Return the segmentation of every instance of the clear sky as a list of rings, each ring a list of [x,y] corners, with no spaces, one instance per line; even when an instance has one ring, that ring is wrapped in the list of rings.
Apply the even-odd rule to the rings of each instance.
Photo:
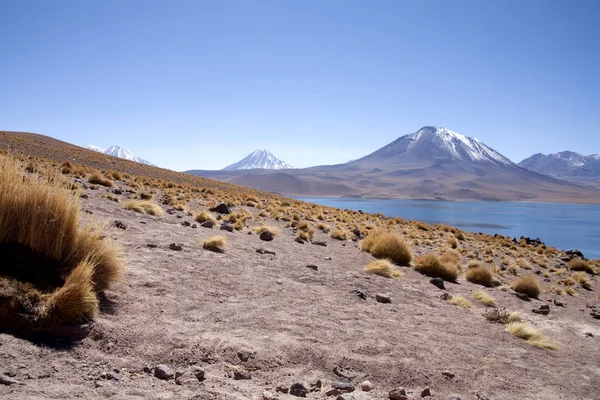
[[[151,162],[170,169],[220,169],[257,149],[267,149],[296,167],[339,163],[358,158],[426,125],[442,126],[478,138],[516,162],[534,153],[570,150],[585,154],[600,153],[600,0],[507,0],[381,1],[325,0],[159,1],[100,0],[62,1],[0,0],[0,129],[37,132],[79,145],[92,144],[103,147],[118,143]]]

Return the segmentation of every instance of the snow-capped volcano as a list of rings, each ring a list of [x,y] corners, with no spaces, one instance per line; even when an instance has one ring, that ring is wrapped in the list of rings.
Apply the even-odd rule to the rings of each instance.
[[[144,164],[155,166],[155,165],[137,156],[131,152],[121,146],[113,145],[107,149],[103,149],[99,147],[92,145],[86,145],[85,148],[113,156],[133,161]]]
[[[489,163],[514,166],[514,163],[476,138],[463,135],[442,127],[425,126],[415,133],[403,136],[384,147],[356,161],[361,162],[378,160],[395,161],[405,163],[410,162],[455,161],[473,162],[480,164],[489,164]]]
[[[566,179],[583,182],[589,182],[600,181],[600,155],[596,154],[585,156],[575,152],[566,151],[547,155],[540,153],[535,154],[520,162],[519,166],[535,172],[552,176],[557,178]]]
[[[222,170],[234,170],[257,169],[272,169],[277,170],[294,168],[286,162],[279,159],[267,150],[256,150],[240,161],[226,167]]]

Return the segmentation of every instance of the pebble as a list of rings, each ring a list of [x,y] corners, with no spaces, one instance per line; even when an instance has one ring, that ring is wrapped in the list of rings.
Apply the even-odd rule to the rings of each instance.
[[[406,390],[403,388],[398,388],[391,390],[388,394],[389,399],[392,400],[408,400],[407,393],[406,395]]]
[[[367,392],[371,391],[373,389],[373,385],[370,381],[366,380],[361,383],[360,384],[359,386],[362,391]]]
[[[154,376],[160,379],[168,379],[172,378],[175,374],[175,373],[171,368],[164,364],[160,364],[154,367]]]
[[[308,393],[308,391],[306,387],[300,383],[295,383],[291,385],[289,392],[292,395],[298,397],[306,397]]]
[[[447,370],[446,370],[442,372],[442,376],[443,375],[447,378],[451,380],[455,377],[455,374]]]
[[[389,295],[385,294],[376,294],[375,297],[376,301],[382,303],[391,303],[391,299]]]
[[[182,244],[172,243],[169,245],[169,249],[176,251],[181,251],[182,249]]]
[[[432,284],[440,289],[445,290],[444,280],[441,278],[434,278],[430,279],[430,281],[431,285]]]

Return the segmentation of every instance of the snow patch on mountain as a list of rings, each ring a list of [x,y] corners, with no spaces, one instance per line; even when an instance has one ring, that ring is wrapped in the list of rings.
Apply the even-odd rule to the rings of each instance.
[[[108,149],[104,149],[97,146],[91,145],[86,145],[85,148],[105,154],[125,159],[144,164],[148,165],[155,166],[155,165],[137,156],[133,153],[126,149],[121,146],[115,145],[110,146]]]
[[[223,170],[235,170],[258,169],[272,169],[277,170],[294,168],[286,162],[279,159],[267,150],[256,150],[241,160],[224,168]]]

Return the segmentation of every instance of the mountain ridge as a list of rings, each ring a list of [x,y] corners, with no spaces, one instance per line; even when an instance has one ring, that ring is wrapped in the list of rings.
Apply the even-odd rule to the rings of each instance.
[[[137,156],[135,154],[121,146],[117,145],[111,145],[108,149],[104,149],[100,147],[93,145],[87,144],[84,148],[95,151],[105,154],[110,155],[121,158],[140,163],[153,166],[157,166],[148,161]]]
[[[241,160],[222,169],[225,171],[237,170],[260,169],[280,170],[293,168],[290,164],[278,158],[267,150],[259,150],[257,149]]]
[[[575,182],[586,183],[600,182],[600,155],[596,154],[585,156],[578,153],[566,150],[561,152],[548,154],[536,153],[529,157],[521,161],[518,165],[529,170],[557,178]]]

